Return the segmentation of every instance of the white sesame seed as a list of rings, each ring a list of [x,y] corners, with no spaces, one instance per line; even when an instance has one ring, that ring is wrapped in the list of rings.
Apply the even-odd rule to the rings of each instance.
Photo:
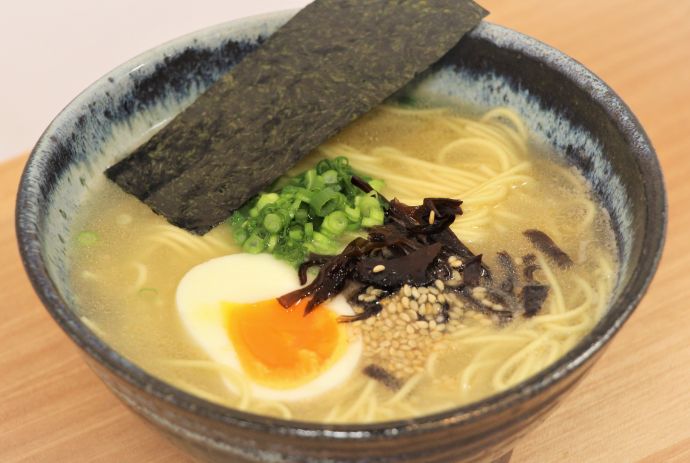
[[[405,296],[409,298],[410,297],[412,296],[412,292],[411,287],[407,284],[406,283],[403,287],[403,292]]]
[[[429,224],[433,225],[435,220],[435,213],[432,209],[430,212],[428,222],[429,220]]]
[[[434,285],[439,289],[437,290],[443,291],[445,288],[444,282],[439,279],[436,279]]]
[[[410,301],[409,297],[405,296],[403,296],[403,297],[401,300],[402,305],[404,308],[409,309],[410,305]]]
[[[374,266],[372,270],[373,273],[377,273],[381,272],[385,270],[385,266],[381,264],[377,264],[379,265]]]

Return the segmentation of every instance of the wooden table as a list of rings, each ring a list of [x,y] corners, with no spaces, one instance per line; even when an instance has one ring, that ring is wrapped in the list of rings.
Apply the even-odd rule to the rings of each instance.
[[[494,12],[489,19],[527,33],[561,49],[586,65],[616,89],[642,121],[656,147],[665,172],[670,203],[669,233],[664,260],[649,292],[633,316],[585,380],[544,423],[516,447],[512,462],[690,462],[690,277],[686,274],[690,268],[690,172],[690,1],[584,0],[579,1],[527,0],[485,0],[481,3]],[[0,462],[192,462],[120,404],[84,365],[77,350],[42,308],[21,267],[14,236],[14,196],[24,157],[0,165],[0,409]]]

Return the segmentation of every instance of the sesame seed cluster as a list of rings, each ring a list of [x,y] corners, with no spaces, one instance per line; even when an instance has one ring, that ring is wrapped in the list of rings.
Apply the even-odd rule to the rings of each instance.
[[[405,379],[424,369],[427,360],[434,351],[445,348],[444,337],[467,326],[480,324],[489,325],[496,323],[491,316],[466,303],[459,295],[458,290],[464,283],[461,270],[463,263],[457,256],[451,256],[447,261],[453,269],[449,278],[445,280],[437,279],[430,285],[423,287],[414,287],[406,284],[398,292],[388,295],[380,289],[371,286],[357,296],[357,301],[363,304],[381,303],[381,310],[377,315],[352,323],[361,334],[365,345],[365,362],[380,366],[398,379]],[[471,295],[484,305],[491,304],[484,296],[487,291],[482,287],[474,287]]]

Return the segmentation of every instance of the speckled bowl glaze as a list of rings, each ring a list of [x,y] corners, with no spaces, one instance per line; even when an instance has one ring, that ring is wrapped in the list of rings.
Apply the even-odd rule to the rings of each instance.
[[[245,413],[215,405],[169,386],[119,355],[84,325],[77,314],[79,299],[69,286],[69,228],[83,198],[103,179],[103,169],[123,157],[150,130],[188,105],[192,100],[294,13],[283,12],[227,23],[186,36],[149,51],[119,67],[93,84],[65,108],[46,130],[31,154],[21,181],[16,216],[20,249],[29,277],[50,314],[85,353],[88,364],[124,403],[183,447],[205,461],[256,462],[436,462],[489,461],[509,452],[515,441],[542,419],[587,371],[636,306],[654,274],[663,245],[666,222],[666,202],[661,172],[651,144],[630,110],[611,89],[579,63],[540,42],[499,26],[483,23],[416,82],[440,94],[450,94],[480,105],[509,105],[523,115],[535,137],[549,143],[584,174],[613,219],[622,264],[618,284],[608,313],[573,350],[545,371],[504,392],[477,403],[412,420],[353,426],[326,426],[321,424],[285,421]]]

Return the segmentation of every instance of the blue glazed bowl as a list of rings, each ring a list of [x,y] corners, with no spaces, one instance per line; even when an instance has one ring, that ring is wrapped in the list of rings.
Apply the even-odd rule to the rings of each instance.
[[[588,336],[547,370],[504,392],[467,406],[411,420],[352,426],[284,421],[226,408],[185,393],[152,376],[118,354],[84,325],[77,314],[78,300],[69,283],[68,238],[72,221],[84,197],[97,182],[103,181],[103,169],[125,156],[148,131],[175,115],[294,13],[283,12],[232,22],[194,33],[156,48],[120,66],[85,90],[55,118],[35,147],[23,173],[17,202],[16,223],[21,254],[29,277],[50,314],[85,353],[86,361],[106,384],[127,405],[191,453],[206,461],[258,462],[436,462],[487,461],[508,453],[516,440],[541,420],[586,372],[637,305],[656,270],[663,244],[666,224],[666,200],[660,168],[651,144],[633,114],[612,90],[579,63],[540,42],[497,25],[483,23],[417,81],[442,95],[454,95],[476,105],[509,105],[524,117],[535,137],[551,145],[586,176],[601,203],[609,210],[616,234],[622,269],[609,310]]]

